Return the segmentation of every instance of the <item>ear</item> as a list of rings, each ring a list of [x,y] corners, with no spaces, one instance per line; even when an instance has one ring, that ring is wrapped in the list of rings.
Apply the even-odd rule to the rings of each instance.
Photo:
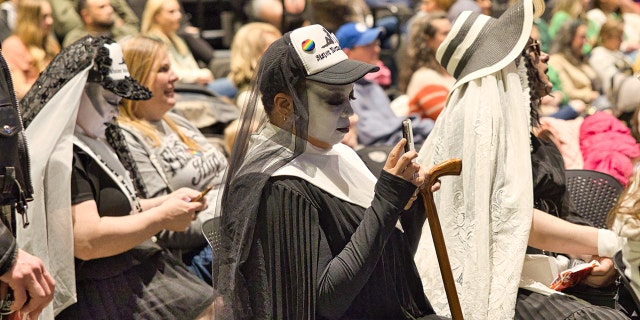
[[[274,96],[274,111],[285,117],[292,116],[294,112],[293,103],[292,97],[290,95],[283,93],[279,93]]]
[[[83,8],[80,12],[81,19],[86,23],[90,23],[91,22],[87,20],[91,18],[90,17],[86,8],[84,10]]]

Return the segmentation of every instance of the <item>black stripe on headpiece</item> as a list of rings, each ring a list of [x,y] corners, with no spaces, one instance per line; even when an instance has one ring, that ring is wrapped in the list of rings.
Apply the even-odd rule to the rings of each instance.
[[[490,19],[483,27],[481,31],[478,34],[472,45],[467,48],[460,60],[454,72],[454,78],[458,79],[458,78],[466,66],[468,62],[475,53],[485,37],[498,36],[494,34],[488,34],[488,30],[491,30],[492,25],[495,23],[496,19]]]
[[[458,46],[463,42],[469,31],[474,23],[477,19],[480,13],[472,13],[465,21],[455,36],[450,42],[443,55],[441,65],[445,67],[448,71],[448,66],[449,62]]]

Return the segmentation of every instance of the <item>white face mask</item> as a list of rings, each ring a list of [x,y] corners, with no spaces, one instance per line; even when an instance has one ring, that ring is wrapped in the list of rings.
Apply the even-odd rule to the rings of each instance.
[[[349,116],[353,114],[353,110],[350,104],[353,92],[353,84],[341,85],[330,85],[308,80],[306,81],[309,110],[308,140],[314,145],[321,148],[327,149],[341,141],[344,136],[349,130],[350,123]]]
[[[118,114],[118,105],[121,98],[112,92],[104,89],[100,84],[94,83],[86,83],[80,102],[76,124],[82,128],[86,135],[95,138],[104,138],[105,134],[106,124],[112,121]]]

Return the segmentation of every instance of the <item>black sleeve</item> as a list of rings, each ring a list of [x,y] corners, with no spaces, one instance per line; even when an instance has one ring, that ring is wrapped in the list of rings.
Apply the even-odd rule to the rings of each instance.
[[[273,296],[283,301],[276,301],[276,309],[281,304],[285,309],[289,306],[296,306],[297,311],[286,310],[287,317],[296,319],[307,318],[311,314],[317,314],[330,319],[340,318],[366,283],[375,267],[389,237],[392,233],[405,205],[416,188],[413,184],[383,171],[375,189],[375,194],[371,207],[367,208],[362,220],[346,245],[335,257],[331,255],[318,221],[318,212],[312,201],[296,192],[277,184],[272,184],[264,195],[266,199],[267,225],[271,226],[268,232],[272,238],[265,242],[269,248],[275,244],[288,250],[271,250],[270,256],[279,255],[275,260],[278,264],[272,274],[274,289]],[[317,288],[315,293],[310,293],[304,288]]]
[[[410,248],[412,255],[415,255],[422,233],[422,228],[427,218],[425,205],[424,204],[424,199],[420,193],[410,209],[407,212],[402,214],[400,218],[404,232]]]
[[[91,200],[95,200],[95,197],[90,179],[85,169],[82,159],[78,154],[74,152],[73,159],[73,164],[71,180],[71,200],[73,205],[78,204],[82,202]]]

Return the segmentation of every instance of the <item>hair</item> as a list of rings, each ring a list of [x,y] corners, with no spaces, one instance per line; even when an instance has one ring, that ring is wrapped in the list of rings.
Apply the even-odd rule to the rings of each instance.
[[[401,57],[400,70],[398,78],[398,89],[402,92],[406,92],[407,87],[414,72],[423,66],[437,71],[441,73],[445,72],[435,56],[435,52],[428,44],[425,40],[425,36],[432,38],[436,35],[437,31],[431,22],[441,19],[448,19],[445,12],[441,11],[435,11],[426,15],[416,17],[412,23],[408,35],[408,41],[400,52],[399,57]]]
[[[572,49],[572,43],[577,33],[577,29],[581,26],[586,26],[586,22],[581,19],[574,19],[572,20],[568,20],[561,26],[556,35],[553,41],[551,48],[551,54],[561,54],[570,62],[577,65],[587,62],[587,57],[583,56],[579,58],[574,56]]]
[[[633,172],[627,185],[621,194],[615,206],[608,213],[606,221],[606,225],[611,228],[617,215],[627,215],[635,219],[640,218],[640,157],[633,160]]]
[[[282,36],[281,32],[274,26],[268,23],[258,22],[252,22],[241,27],[234,36],[231,46],[230,71],[228,77],[238,88],[249,85],[258,65],[260,58],[270,43],[267,43],[267,35],[272,35],[278,38]]]
[[[60,47],[57,41],[52,34],[45,34],[41,28],[41,20],[42,8],[45,3],[50,5],[47,0],[22,0],[18,2],[17,11],[17,19],[14,33],[25,45],[36,61],[38,69],[42,71],[53,57],[59,53]]]
[[[453,4],[456,0],[433,0],[436,4],[439,9],[446,12],[446,11],[450,10],[449,9]]]
[[[139,35],[126,37],[121,43],[123,51],[123,57],[127,64],[131,77],[138,80],[141,84],[149,88],[153,88],[159,66],[161,53],[166,53],[166,45],[161,41],[150,37]],[[122,123],[131,125],[141,131],[144,135],[150,139],[153,146],[159,146],[161,143],[158,130],[146,120],[142,118],[140,110],[141,101],[123,99],[120,106],[120,114],[117,120]],[[167,124],[189,148],[196,150],[203,149],[195,141],[183,133],[171,118],[166,115],[162,118]]]
[[[603,4],[602,0],[592,0],[591,3],[592,10],[593,9],[598,9],[602,10],[603,13],[608,14],[609,14],[609,12],[605,12],[605,10],[603,10]],[[614,9],[613,13],[615,13],[619,15],[620,16],[622,16],[621,6],[618,2],[618,4],[617,8]]]
[[[156,25],[155,18],[167,2],[175,1],[180,7],[180,3],[176,0],[147,0],[144,9],[141,21],[141,26],[140,30],[142,34],[155,37],[164,38],[172,43],[181,55],[187,55],[190,51],[185,43],[174,31],[169,34],[166,34]]]
[[[75,8],[77,13],[81,16],[82,16],[82,13],[81,13],[83,9],[87,8],[87,4],[88,0],[77,0],[76,2],[76,6]]]
[[[624,25],[622,22],[615,19],[607,19],[601,27],[598,37],[598,44],[602,44],[603,39],[608,39],[621,36],[624,34]]]
[[[553,14],[560,12],[564,12],[568,13],[570,17],[574,19],[579,18],[583,18],[585,15],[585,9],[581,2],[577,0],[556,0],[552,10]]]
[[[366,22],[366,17],[371,15],[371,10],[365,2],[364,0],[314,0],[309,4],[313,23],[319,24],[325,27],[330,32],[335,33],[341,25],[350,22]]]
[[[539,126],[539,118],[540,106],[542,97],[538,96],[537,90],[536,89],[540,82],[538,70],[536,64],[532,60],[529,49],[534,40],[531,38],[529,38],[526,45],[521,54],[521,57],[516,58],[516,65],[524,61],[526,70],[528,85],[529,89],[530,107],[530,122],[533,128]]]
[[[262,80],[255,76],[253,81],[259,81],[259,86],[260,98],[264,107],[266,114],[271,116],[274,106],[274,98],[279,93],[284,93],[290,95],[296,94],[302,101],[306,102],[306,72],[301,60],[297,56],[290,47],[290,38],[286,35],[270,45],[260,61],[257,74],[262,76]],[[290,87],[297,91],[291,93]]]

